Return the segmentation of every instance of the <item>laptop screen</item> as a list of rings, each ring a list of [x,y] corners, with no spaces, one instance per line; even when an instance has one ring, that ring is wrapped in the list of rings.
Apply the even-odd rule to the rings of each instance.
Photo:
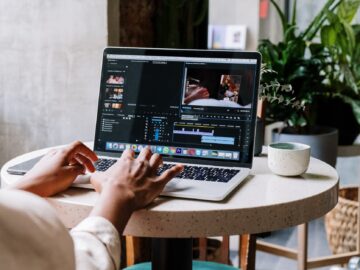
[[[180,158],[193,161],[202,160],[225,161],[251,165],[252,160],[254,139],[254,125],[256,113],[259,60],[259,54],[241,53],[243,57],[233,58],[229,53],[196,51],[107,48],[104,53],[94,151],[119,154],[129,147],[137,152],[149,145],[153,152],[171,158]]]

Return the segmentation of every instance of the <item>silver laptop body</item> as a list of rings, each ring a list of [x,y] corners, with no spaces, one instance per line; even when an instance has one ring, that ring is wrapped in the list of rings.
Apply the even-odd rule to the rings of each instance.
[[[165,163],[182,163],[190,168],[187,172],[169,182],[161,195],[168,196],[217,201],[221,201],[249,175],[253,160],[254,137],[261,55],[254,52],[192,50],[130,48],[106,48],[103,55],[102,72],[94,146],[94,150],[101,159],[117,159],[125,149],[130,148],[139,153],[145,146],[150,146],[153,152],[161,154]],[[75,186],[92,187],[87,184],[81,184],[83,178],[76,181]]]

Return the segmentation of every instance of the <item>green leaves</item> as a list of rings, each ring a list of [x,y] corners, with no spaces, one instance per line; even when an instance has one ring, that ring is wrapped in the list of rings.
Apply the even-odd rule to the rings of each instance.
[[[344,59],[347,55],[351,55],[354,49],[355,45],[355,37],[354,32],[350,24],[345,19],[333,12],[326,11],[326,17],[329,24],[322,27],[321,32],[321,39],[323,44],[330,49],[333,45],[339,48],[340,57]],[[339,9],[340,7],[343,5],[339,5]]]
[[[328,0],[328,1],[318,14],[301,35],[301,36],[304,40],[308,40],[311,41],[315,37],[319,30],[323,25],[326,19],[326,15],[330,10],[332,13],[341,2],[343,0]]]
[[[360,6],[360,0],[342,0],[342,3],[339,5],[337,14],[346,22],[349,23],[351,23],[358,10]]]
[[[282,25],[283,29],[283,33],[285,33],[287,29],[288,25],[288,23],[286,19],[285,15],[282,11],[281,9],[275,1],[276,0],[270,0],[271,2],[274,6],[278,14],[278,15],[280,18]]]
[[[299,128],[300,127],[305,127],[308,123],[307,119],[302,115],[301,114],[299,118],[297,115],[293,114],[292,114],[290,118],[287,121],[288,125],[291,127]]]
[[[297,4],[297,0],[294,0],[293,8],[292,13],[292,20],[291,25],[296,25],[296,16],[297,16],[296,12]]]
[[[330,47],[334,46],[336,42],[337,34],[336,30],[331,26],[329,25],[325,25],[327,26],[322,27],[321,32],[321,41],[325,46]]]
[[[275,44],[268,40],[262,40],[258,48],[263,56],[263,62],[276,73],[265,74],[262,80],[264,93],[263,97],[268,100],[267,116],[272,121],[286,121],[289,125],[299,128],[307,126],[316,118],[316,111],[312,107],[319,97],[332,98],[338,96],[351,105],[360,125],[360,45],[360,25],[352,26],[351,22],[360,6],[360,0],[328,0],[321,10],[303,32],[299,32],[296,23],[296,1],[294,1],[291,22],[287,21],[283,12],[275,0],[271,0],[280,18],[283,28],[283,41]],[[280,85],[292,85],[292,92],[280,91]],[[321,43],[314,43],[314,39],[319,33]],[[306,106],[307,110],[296,110],[297,105]],[[272,84],[276,80],[280,84]],[[286,106],[291,102],[294,106]]]
[[[341,96],[341,97],[346,103],[350,104],[353,110],[355,116],[359,125],[360,125],[360,100],[358,100],[351,98],[347,96]]]
[[[354,32],[350,24],[345,22],[346,21],[342,21],[342,25],[344,30],[345,30],[344,34],[344,38],[348,41],[348,53],[351,55],[356,44],[355,43],[355,37]]]
[[[359,95],[359,90],[357,85],[356,84],[355,79],[351,70],[348,65],[341,65],[340,68],[341,73],[344,74],[345,82],[347,86],[353,90],[356,95]]]

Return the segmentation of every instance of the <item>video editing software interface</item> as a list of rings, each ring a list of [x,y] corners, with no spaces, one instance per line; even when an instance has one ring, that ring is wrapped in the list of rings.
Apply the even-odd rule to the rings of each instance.
[[[140,152],[143,147],[150,146],[152,151],[167,156],[176,156],[180,157],[224,160],[250,163],[253,144],[251,128],[252,106],[256,81],[256,59],[243,59],[134,55],[106,54],[104,59],[100,95],[95,150],[106,152],[121,152],[128,148],[132,149],[136,152]]]

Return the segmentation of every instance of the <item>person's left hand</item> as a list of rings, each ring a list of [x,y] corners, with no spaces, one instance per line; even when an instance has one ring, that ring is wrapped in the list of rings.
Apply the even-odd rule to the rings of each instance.
[[[43,157],[20,181],[15,184],[14,188],[20,189],[34,193],[41,196],[48,197],[65,190],[69,187],[78,175],[84,174],[86,170],[94,173],[95,169],[93,163],[98,159],[95,153],[79,141],[77,141],[62,149],[56,149],[52,150]]]

